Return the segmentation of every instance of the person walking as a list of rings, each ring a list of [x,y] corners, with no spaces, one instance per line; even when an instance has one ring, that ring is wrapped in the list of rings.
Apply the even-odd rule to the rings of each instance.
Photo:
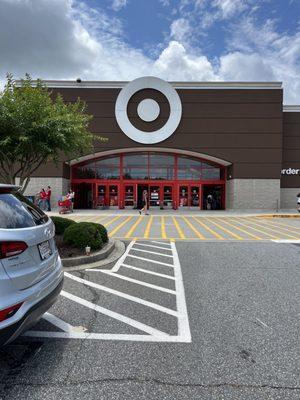
[[[46,196],[47,194],[46,203],[47,211],[51,211],[51,187],[49,186],[47,187]]]
[[[298,212],[300,212],[300,191],[297,195],[297,200]]]
[[[143,207],[140,211],[139,209],[139,214],[141,215],[143,211],[145,215],[148,215],[148,192],[147,190],[143,190],[142,198],[143,206]]]
[[[47,194],[44,188],[42,188],[39,194],[38,206],[44,211],[45,211],[46,206]]]
[[[71,188],[68,193],[68,198],[70,199],[71,203],[71,211],[73,214],[74,210],[74,206],[75,194],[73,190],[72,192]]]

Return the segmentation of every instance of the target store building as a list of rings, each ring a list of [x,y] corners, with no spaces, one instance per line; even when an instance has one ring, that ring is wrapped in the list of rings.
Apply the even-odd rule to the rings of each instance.
[[[36,171],[27,190],[27,195],[51,184],[53,191],[53,202],[71,187],[75,192],[75,208],[87,209],[92,208],[136,208],[141,206],[143,191],[147,189],[150,207],[169,209],[258,209],[295,208],[297,194],[300,190],[300,106],[283,106],[283,89],[280,82],[236,82],[232,83],[212,82],[167,82],[154,77],[143,77],[130,82],[45,81],[53,93],[60,93],[66,102],[74,102],[79,97],[87,103],[87,112],[93,116],[89,129],[97,136],[93,149],[75,159],[69,159],[63,156],[59,164],[49,163]]]

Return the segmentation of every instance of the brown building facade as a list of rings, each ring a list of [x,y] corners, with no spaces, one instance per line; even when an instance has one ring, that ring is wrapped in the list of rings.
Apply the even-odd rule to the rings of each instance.
[[[253,83],[209,83],[175,82],[169,83],[153,77],[144,77],[131,82],[85,82],[51,81],[46,82],[54,94],[61,93],[66,102],[73,102],[79,97],[87,103],[88,113],[94,116],[89,128],[98,138],[89,152],[71,160],[63,157],[58,165],[48,163],[36,172],[26,193],[32,194],[43,186],[52,185],[54,202],[71,187],[75,190],[75,206],[79,208],[132,208],[140,206],[143,191],[147,190],[151,207],[169,208],[230,209],[257,209],[296,208],[296,196],[300,191],[300,106],[282,106],[283,89],[279,82]]]

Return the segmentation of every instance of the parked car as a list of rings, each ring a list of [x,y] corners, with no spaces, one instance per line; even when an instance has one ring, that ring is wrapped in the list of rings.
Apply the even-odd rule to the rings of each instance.
[[[48,216],[20,193],[18,187],[10,185],[0,184],[0,346],[10,342],[35,323],[55,302],[62,288],[63,282],[62,264],[54,240],[55,231],[54,224]]]

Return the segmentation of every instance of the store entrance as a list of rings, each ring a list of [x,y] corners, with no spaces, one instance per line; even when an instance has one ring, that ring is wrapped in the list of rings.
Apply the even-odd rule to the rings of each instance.
[[[146,190],[148,194],[148,209],[149,207],[149,185],[145,184],[138,184],[137,187],[137,207],[138,209],[142,209],[144,205],[143,202],[143,194],[144,190]]]
[[[223,198],[223,186],[221,185],[203,185],[203,209],[206,210],[219,210],[224,209],[223,204],[224,199]]]

